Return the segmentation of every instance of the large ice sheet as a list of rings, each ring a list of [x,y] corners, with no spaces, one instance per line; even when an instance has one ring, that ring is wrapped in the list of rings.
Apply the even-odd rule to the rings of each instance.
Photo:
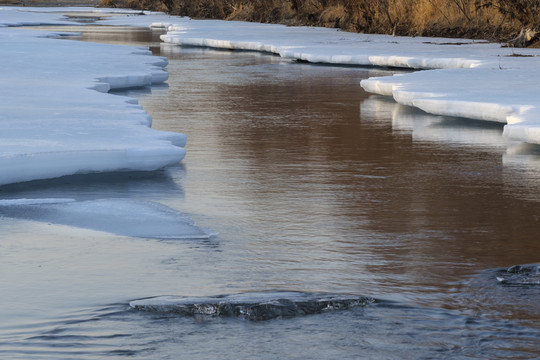
[[[125,19],[124,22],[128,25],[138,25],[136,20],[129,19],[142,12],[134,10],[111,8],[78,7],[28,7],[12,6],[0,7],[0,27],[5,26],[53,25],[82,25],[78,20],[83,17],[94,16],[97,18],[110,18],[119,17]],[[164,13],[151,12],[147,11],[143,14],[156,15],[163,19]],[[143,22],[144,26],[148,26],[148,22]]]
[[[0,31],[0,56],[2,67],[0,74],[0,127],[0,185],[17,182],[57,177],[69,174],[126,170],[154,170],[180,161],[185,154],[186,135],[159,131],[151,128],[151,118],[137,103],[135,99],[107,94],[110,89],[143,86],[164,82],[168,77],[168,73],[162,69],[167,63],[166,59],[152,56],[148,49],[142,48],[77,42],[50,38],[52,34],[4,26]],[[53,23],[61,14],[21,11],[15,8],[0,8],[0,24],[7,25],[26,23]]]

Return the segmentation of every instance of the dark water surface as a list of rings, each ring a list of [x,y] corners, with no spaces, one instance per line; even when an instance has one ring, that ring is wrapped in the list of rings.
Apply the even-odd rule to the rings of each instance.
[[[8,306],[0,311],[0,357],[15,359],[41,358],[62,359],[138,358],[143,359],[425,359],[430,358],[531,359],[540,357],[540,287],[510,287],[497,284],[494,268],[540,261],[540,152],[537,147],[505,142],[501,125],[433,116],[395,104],[392,100],[364,93],[358,82],[368,76],[392,75],[391,71],[349,67],[329,67],[294,63],[264,54],[175,47],[153,43],[155,37],[147,37],[134,39],[128,32],[126,41],[154,45],[154,52],[168,57],[170,78],[166,85],[120,93],[134,97],[154,118],[154,128],[188,133],[187,157],[181,164],[155,173],[83,176],[3,187],[2,197],[75,197],[87,199],[113,197],[153,199],[180,211],[200,225],[220,233],[208,241],[165,241],[129,238],[49,224],[0,218],[1,303]],[[269,290],[358,294],[377,298],[375,305],[308,316],[256,322],[233,318],[194,318],[165,313],[142,313],[128,309],[129,300],[162,295],[207,296]]]

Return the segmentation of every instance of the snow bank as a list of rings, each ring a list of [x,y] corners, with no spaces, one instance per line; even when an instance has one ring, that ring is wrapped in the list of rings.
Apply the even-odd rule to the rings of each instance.
[[[51,178],[78,173],[130,170],[154,170],[180,161],[185,155],[186,135],[164,132],[151,129],[151,117],[131,98],[112,95],[105,93],[112,89],[150,85],[163,82],[168,78],[168,73],[162,69],[167,63],[166,59],[153,57],[148,49],[69,41],[50,38],[51,34],[4,26],[0,31],[2,70],[0,74],[0,127],[0,185],[31,180]],[[0,24],[11,25],[34,23],[63,23],[58,13],[25,11],[15,8],[0,8]]]

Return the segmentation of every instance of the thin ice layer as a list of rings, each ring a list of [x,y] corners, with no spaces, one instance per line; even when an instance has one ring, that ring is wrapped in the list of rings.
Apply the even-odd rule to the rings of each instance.
[[[107,94],[110,89],[143,86],[164,82],[169,75],[162,69],[167,63],[166,59],[152,56],[148,49],[144,48],[77,42],[50,38],[51,34],[23,29],[0,27],[2,70],[0,74],[0,127],[0,185],[31,180],[51,178],[79,173],[131,170],[154,170],[180,161],[185,155],[186,135],[159,131],[151,128],[151,118],[137,103],[135,99]],[[32,23],[39,22],[40,16],[49,21],[52,15],[0,9],[0,24],[23,23],[22,17],[30,17]]]

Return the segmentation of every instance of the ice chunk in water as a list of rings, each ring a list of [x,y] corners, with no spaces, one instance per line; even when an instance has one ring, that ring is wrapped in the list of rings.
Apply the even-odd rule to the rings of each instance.
[[[251,320],[266,320],[276,318],[284,318],[321,313],[326,311],[346,309],[359,306],[364,306],[374,302],[373,298],[355,295],[339,294],[310,293],[289,291],[274,291],[272,292],[252,292],[211,297],[197,297],[163,296],[132,301],[129,305],[136,310],[174,313],[185,316],[212,316],[239,317]]]
[[[107,232],[125,236],[170,239],[191,239],[208,238],[212,236],[211,232],[195,226],[192,221],[171,208],[155,202],[126,199],[105,199],[82,201],[76,201],[72,199],[15,199],[13,200],[0,200],[0,216],[19,218],[65,225]]]

